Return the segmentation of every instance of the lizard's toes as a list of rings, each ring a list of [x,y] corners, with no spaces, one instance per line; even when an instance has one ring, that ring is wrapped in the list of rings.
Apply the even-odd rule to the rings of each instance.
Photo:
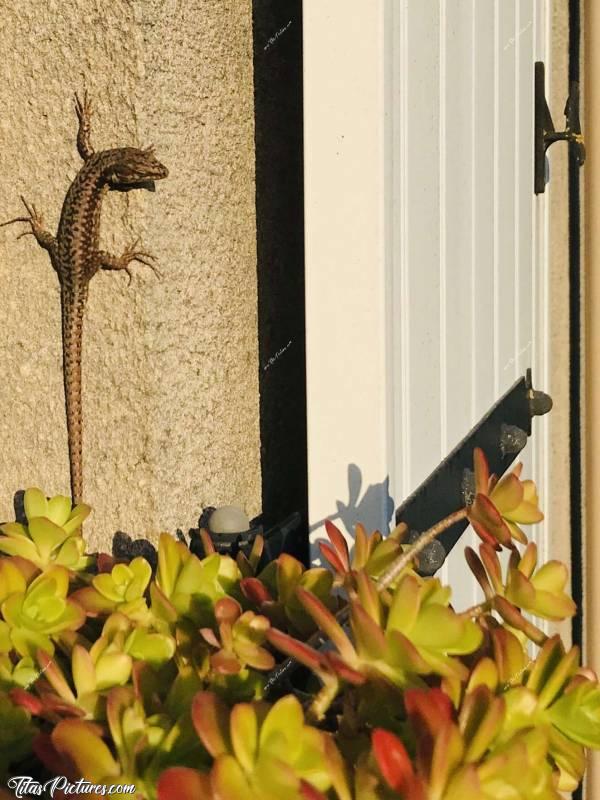
[[[150,268],[158,278],[162,278],[162,274],[158,269],[155,264],[145,258],[146,254],[137,254],[135,260],[140,263]],[[149,256],[150,259],[155,257]]]

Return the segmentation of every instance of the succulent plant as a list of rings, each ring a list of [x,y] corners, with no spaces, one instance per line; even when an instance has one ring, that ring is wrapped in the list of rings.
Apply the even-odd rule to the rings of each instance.
[[[238,704],[231,710],[213,694],[201,691],[194,699],[192,710],[193,723],[204,746],[214,760],[209,776],[193,770],[168,770],[159,779],[158,800],[169,800],[176,785],[180,800],[195,800],[199,797],[222,797],[228,800],[245,800],[256,797],[262,800],[301,800],[303,787],[310,786],[321,792],[326,791],[332,786],[333,778],[329,768],[327,735],[305,724],[300,703],[293,695],[283,698],[270,708],[264,704]]]
[[[22,656],[34,657],[39,648],[52,654],[54,650],[54,641],[63,632],[77,630],[85,621],[85,612],[77,603],[67,597],[69,585],[69,574],[66,568],[61,566],[52,566],[38,576],[28,585],[25,577],[11,564],[2,564],[4,580],[0,586],[0,611],[3,618],[0,622],[0,649],[6,651],[12,647]]]
[[[525,800],[561,800],[562,796],[556,784],[551,767],[546,758],[548,743],[548,734],[541,728],[534,728],[522,732],[503,746],[496,749],[477,769],[477,776],[481,789],[481,800],[492,800],[503,795],[510,797],[511,793],[516,797],[521,797]]]
[[[330,688],[329,699],[333,699],[332,673],[340,680],[359,686],[371,679],[382,680],[398,687],[424,685],[420,676],[432,673],[464,679],[468,674],[468,669],[456,656],[471,653],[481,645],[483,633],[476,623],[455,613],[449,606],[450,590],[442,587],[437,579],[423,579],[413,574],[405,574],[396,587],[384,600],[369,576],[362,572],[358,574],[358,597],[350,602],[351,640],[334,616],[315,596],[302,589],[297,590],[299,600],[335,646],[335,651],[318,652],[277,630],[268,631],[267,637],[273,645],[315,671]]]
[[[536,545],[528,544],[520,525],[541,520],[534,483],[521,480],[520,466],[500,481],[490,474],[484,455],[476,450],[474,501],[432,526],[414,543],[405,543],[406,527],[400,524],[386,539],[358,525],[352,554],[341,531],[330,521],[320,553],[333,570],[306,567],[287,553],[261,569],[264,541],[258,536],[248,557],[239,552],[235,560],[219,555],[206,531],[200,531],[195,553],[166,533],[159,539],[157,575],[139,551],[125,560],[99,555],[88,565],[79,528],[89,509],[29,489],[24,500],[28,525],[2,525],[0,555],[0,767],[33,752],[52,773],[103,784],[135,784],[138,800],[252,800],[463,800],[554,800],[580,783],[585,765],[585,748],[600,749],[600,687],[593,671],[579,667],[579,649],[566,650],[557,636],[549,637],[529,616],[561,621],[574,614],[575,606],[566,593],[567,571],[558,561],[538,565]],[[429,540],[467,516],[483,540],[478,553],[467,547],[466,560],[484,591],[484,601],[460,613],[450,605],[450,588],[413,571],[415,558]],[[290,656],[310,668],[289,681],[280,653]],[[511,551],[504,567],[495,552],[503,546]],[[40,731],[36,734],[32,716],[40,719]],[[281,697],[271,706],[261,698]]]
[[[89,616],[106,616],[117,611],[133,620],[143,623],[150,624],[151,617],[145,598],[145,594],[152,576],[151,565],[143,557],[136,557],[129,564],[119,563],[113,566],[110,572],[102,572],[92,578],[91,585],[77,591],[72,596],[85,610]]]
[[[522,800],[559,800],[550,764],[547,760],[548,736],[543,729],[525,730],[503,742],[498,741],[506,708],[502,698],[495,697],[487,687],[480,686],[468,695],[456,719],[449,699],[439,690],[408,690],[405,695],[405,703],[410,723],[410,729],[416,740],[416,754],[412,758],[400,738],[389,731],[378,729],[373,732],[373,753],[385,784],[399,796],[417,800],[462,800],[467,797],[471,800],[497,800],[504,797]]]
[[[480,448],[475,448],[474,455],[475,489],[475,497],[468,509],[468,518],[473,528],[483,541],[498,549],[500,545],[509,546],[513,538],[523,544],[527,543],[527,538],[519,525],[540,522],[544,517],[538,506],[538,497],[534,482],[530,480],[521,481],[522,464],[518,464],[516,468],[499,480],[495,475],[490,475],[487,459]]]
[[[81,525],[92,509],[83,503],[73,507],[69,498],[59,495],[47,499],[41,490],[29,487],[24,493],[24,506],[27,519],[27,526],[15,521],[0,525],[0,552],[29,560],[39,568],[43,570],[52,565],[60,565],[76,571],[85,569],[91,562],[91,558],[84,555],[85,544],[80,532]]]
[[[316,627],[314,620],[299,601],[296,590],[300,588],[311,591],[317,597],[330,609],[337,609],[338,603],[332,592],[333,576],[329,570],[321,568],[306,569],[302,563],[289,554],[284,553],[271,563],[256,577],[248,577],[241,580],[240,587],[246,599],[255,606],[278,628],[306,637],[315,631]]]
[[[537,546],[531,541],[521,555],[517,549],[512,550],[506,570],[506,578],[503,578],[501,564],[494,548],[487,543],[481,544],[479,557],[471,548],[467,548],[466,553],[467,562],[482,588],[492,608],[497,598],[501,597],[519,609],[537,616],[547,619],[559,621],[573,616],[576,610],[575,604],[565,591],[568,580],[568,571],[563,563],[556,561],[549,561],[536,570],[537,562]],[[506,608],[506,604],[500,604],[499,610]]]
[[[104,717],[104,697],[109,689],[127,684],[131,678],[133,665],[136,659],[158,667],[173,658],[175,650],[175,641],[165,634],[149,631],[132,623],[130,619],[119,613],[115,613],[106,620],[101,635],[93,644],[85,646],[83,640],[75,642],[72,646],[69,665],[62,669],[59,661],[43,650],[37,651],[37,663],[39,667],[32,683],[35,694],[21,692],[15,695],[16,701],[40,716],[67,715],[99,719]]]
[[[355,527],[354,548],[350,557],[347,540],[337,526],[331,520],[326,520],[325,527],[330,542],[319,542],[319,547],[321,554],[336,574],[339,583],[346,583],[349,578],[352,586],[352,573],[363,569],[371,578],[378,578],[402,551],[402,544],[409,531],[403,522],[384,538],[380,532],[376,531],[369,536],[362,524],[358,523]]]
[[[560,637],[556,635],[546,641],[536,658],[522,675],[522,685],[512,685],[505,694],[507,716],[503,731],[504,739],[517,731],[533,726],[549,728],[549,755],[554,762],[560,774],[559,788],[563,791],[572,791],[578,784],[583,774],[584,764],[583,747],[600,747],[600,688],[595,677],[578,671],[579,651],[575,646],[566,653]]]
[[[185,676],[194,675],[197,682],[196,690],[209,687],[228,698],[230,702],[261,697],[265,681],[265,673],[275,665],[274,656],[264,647],[266,630],[270,627],[268,619],[251,611],[243,612],[239,602],[232,597],[224,597],[216,601],[213,611],[215,620],[212,625],[199,628],[188,619],[177,619],[173,629],[176,645],[174,660],[180,677],[185,683]]]
[[[269,628],[269,622],[266,618],[249,611],[243,613],[240,605],[232,597],[219,599],[215,605],[215,616],[219,634],[219,639],[212,629],[202,629],[201,633],[204,639],[218,651],[211,656],[211,664],[216,671],[226,674],[237,673],[247,665],[260,670],[267,670],[273,668],[275,661],[273,655],[263,647],[266,632]]]
[[[502,627],[495,627],[490,632],[495,659],[482,658],[472,672],[467,685],[467,697],[476,690],[485,690],[501,697],[505,707],[502,723],[496,730],[497,741],[505,745],[518,733],[534,728],[544,730],[548,739],[546,749],[549,762],[558,774],[557,786],[562,791],[572,791],[580,782],[584,768],[584,747],[600,747],[600,689],[596,677],[591,671],[578,669],[579,652],[576,646],[567,652],[557,634],[546,641],[535,659],[530,659],[522,644],[512,632]]]
[[[189,712],[173,722],[166,713],[148,714],[130,686],[111,689],[107,697],[108,745],[102,728],[96,723],[80,719],[64,719],[57,724],[40,752],[49,768],[56,769],[56,765],[71,764],[75,775],[97,784],[133,784],[136,788],[135,798],[156,799],[158,776],[172,764],[208,764],[209,760],[193,729]]]
[[[167,534],[162,534],[159,541],[157,576],[150,588],[152,610],[155,618],[170,626],[174,626],[180,617],[187,618],[198,626],[208,626],[214,622],[214,603],[219,599],[233,592],[241,576],[235,561],[228,557],[215,553],[201,560],[191,553],[185,545]]]

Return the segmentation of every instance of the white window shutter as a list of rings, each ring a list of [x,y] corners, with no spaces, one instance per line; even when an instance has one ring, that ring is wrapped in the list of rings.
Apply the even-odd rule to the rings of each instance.
[[[394,507],[416,488],[512,383],[531,366],[535,385],[544,390],[548,376],[546,213],[544,197],[533,195],[533,73],[535,60],[547,60],[548,12],[545,0],[369,0],[353,4],[352,14],[343,0],[310,0],[304,6],[307,360],[309,475],[309,509],[313,543],[323,536],[323,518],[334,518],[350,535],[353,521],[363,521],[369,527],[387,527]],[[543,492],[547,482],[547,419],[534,421],[534,435],[527,449],[527,466]],[[463,575],[462,550],[471,535],[466,533],[444,568],[447,579]],[[457,605],[469,605],[475,591],[470,582],[453,580]]]

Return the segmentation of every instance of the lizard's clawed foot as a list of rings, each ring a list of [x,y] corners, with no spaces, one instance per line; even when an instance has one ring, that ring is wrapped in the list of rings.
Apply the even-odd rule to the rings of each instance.
[[[46,234],[43,218],[36,208],[34,204],[29,205],[22,195],[21,199],[26,209],[28,216],[19,217],[0,223],[0,227],[19,222],[30,224],[31,229],[22,232],[15,238],[19,239],[26,235],[33,235],[38,241],[44,238]]]
[[[108,268],[124,270],[127,274],[129,278],[129,284],[131,284],[132,278],[132,273],[130,265],[135,261],[149,267],[159,279],[163,276],[153,262],[156,258],[150,253],[136,249],[139,244],[139,238],[134,244],[130,245],[116,261],[114,266]]]
[[[83,102],[79,97],[77,93],[74,94],[75,110],[80,124],[83,124],[89,121],[93,113],[92,103],[88,95],[87,90],[84,90],[83,97]]]
[[[84,90],[83,99],[82,101],[76,92],[74,96],[75,109],[78,120],[77,149],[80,155],[85,161],[92,157],[94,153],[94,149],[91,143],[91,119],[93,112],[91,101],[88,96],[87,90]]]

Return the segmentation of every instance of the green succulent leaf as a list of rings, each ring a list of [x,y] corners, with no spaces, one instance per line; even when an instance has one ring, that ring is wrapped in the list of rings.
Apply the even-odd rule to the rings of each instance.
[[[65,540],[69,535],[63,528],[55,524],[50,520],[44,517],[37,517],[29,520],[29,533],[38,550],[40,559],[45,563],[49,563],[52,552],[58,548]]]
[[[209,753],[215,758],[230,751],[229,726],[229,714],[226,705],[215,695],[209,692],[199,692],[194,699],[192,707],[192,721],[200,739]]]
[[[48,513],[48,502],[43,492],[37,488],[28,488],[24,494],[24,509],[28,520],[37,517],[45,517]]]
[[[5,781],[8,776],[8,769],[10,764],[18,762],[30,753],[35,731],[28,713],[22,708],[14,704],[6,693],[0,691],[0,780]]]
[[[468,763],[479,762],[500,732],[505,714],[505,703],[501,697],[496,697],[488,687],[480,684],[471,692],[467,694],[463,703],[459,717],[459,728],[464,737],[466,745],[464,760]]]
[[[234,754],[236,758],[246,773],[251,773],[254,767],[258,751],[258,722],[255,710],[250,704],[237,704],[232,711],[230,720],[231,742]]]
[[[600,687],[595,683],[585,681],[579,684],[571,691],[564,693],[546,712],[547,718],[564,734],[575,742],[584,746],[596,749],[600,748]]]
[[[175,655],[175,642],[172,637],[164,634],[149,632],[139,627],[135,627],[129,635],[125,643],[125,650],[135,659],[143,660],[155,665],[159,665],[168,661]]]
[[[514,683],[520,684],[523,679],[525,670],[528,665],[527,655],[519,639],[510,631],[504,627],[492,629],[491,634],[495,665],[500,683],[508,686]]]
[[[101,729],[95,724],[78,719],[67,719],[59,722],[51,733],[52,742],[58,752],[72,760],[80,774],[90,781],[101,784],[111,778],[117,778],[120,774],[120,768],[101,736]]]
[[[0,604],[10,595],[15,594],[24,594],[27,587],[27,582],[25,577],[22,572],[14,561],[8,558],[2,558],[0,561]]]
[[[245,800],[254,796],[253,792],[246,776],[242,768],[236,759],[228,754],[224,754],[217,758],[212,770],[212,781],[218,796],[226,800]]]
[[[72,510],[67,521],[63,525],[64,529],[70,534],[74,534],[81,526],[83,522],[91,512],[91,507],[82,503],[75,506]]]
[[[586,760],[584,747],[563,734],[557,727],[550,726],[548,731],[549,735],[550,753],[552,759],[559,771],[558,790],[562,792],[573,792],[579,785],[585,770]]]
[[[45,512],[38,515],[29,513],[25,507],[27,518],[30,519],[34,516],[46,516],[55,524],[62,527],[68,522],[72,510],[72,506],[70,498],[61,495],[57,495],[47,500],[47,508]]]
[[[158,800],[172,800],[176,798],[180,800],[213,800],[214,797],[209,776],[201,773],[194,769],[187,767],[170,767],[161,773],[157,786],[157,794]]]
[[[53,653],[52,638],[64,631],[76,631],[85,621],[85,612],[79,605],[67,597],[69,579],[67,570],[59,566],[53,566],[35,578],[25,591],[12,593],[5,599],[0,608],[5,621],[10,629],[10,638],[15,649],[23,656],[34,657],[38,648]]]
[[[99,691],[116,686],[122,686],[126,684],[130,678],[132,665],[131,657],[124,653],[106,653],[99,659],[95,666],[96,685],[95,690]]]
[[[415,576],[410,575],[406,575],[400,581],[394,593],[392,602],[387,619],[386,630],[397,630],[403,632],[411,630],[417,621],[421,605],[421,596],[419,579]]]

